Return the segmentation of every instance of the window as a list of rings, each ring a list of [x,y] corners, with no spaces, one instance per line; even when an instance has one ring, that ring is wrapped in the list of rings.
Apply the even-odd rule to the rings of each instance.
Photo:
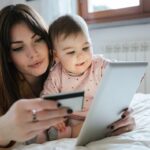
[[[118,21],[122,20],[131,19],[141,18],[150,17],[150,0],[78,0],[79,11],[79,15],[81,15],[88,23],[107,22]]]

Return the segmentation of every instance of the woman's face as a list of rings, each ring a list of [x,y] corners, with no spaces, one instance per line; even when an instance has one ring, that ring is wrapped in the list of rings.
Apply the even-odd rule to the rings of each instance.
[[[46,43],[43,39],[43,38],[36,34],[32,31],[30,29],[26,24],[22,22],[23,23],[19,23],[13,26],[11,30],[11,42],[10,61],[15,65],[19,72],[20,72],[24,75],[27,80],[31,80],[45,73],[48,67],[49,62],[48,51],[48,47]]]

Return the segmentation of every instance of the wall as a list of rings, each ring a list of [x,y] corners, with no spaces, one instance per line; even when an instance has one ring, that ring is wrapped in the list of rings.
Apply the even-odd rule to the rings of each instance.
[[[150,41],[150,23],[147,23],[143,24],[139,24],[133,25],[112,27],[102,28],[96,28],[90,29],[90,33],[92,40],[95,53],[99,53],[104,52],[101,49],[102,46],[105,45],[109,45],[109,43],[116,42],[120,42],[137,41]]]
[[[67,13],[71,14],[75,14],[77,13],[76,2],[78,1],[74,0],[38,0],[28,1],[28,2],[25,0],[0,0],[0,9],[5,6],[11,4],[15,4],[20,3],[27,4],[33,7],[37,10],[47,23],[48,24],[50,24],[55,18],[59,16]]]
[[[90,27],[90,33],[92,40],[94,49],[94,53],[101,53],[106,57],[113,60],[126,61],[146,61],[150,64],[150,23],[147,20],[147,22],[143,24],[142,22],[142,25],[139,19],[139,25],[138,23],[133,25],[111,27],[111,26],[106,28],[102,27]],[[146,73],[144,79],[141,84],[137,92],[150,93],[150,65],[149,65],[146,70]]]
[[[11,4],[15,4],[19,3],[28,4],[32,6],[37,10],[40,10],[40,7],[39,2],[42,0],[35,1],[37,0],[28,2],[25,0],[0,0],[0,9],[6,6]]]

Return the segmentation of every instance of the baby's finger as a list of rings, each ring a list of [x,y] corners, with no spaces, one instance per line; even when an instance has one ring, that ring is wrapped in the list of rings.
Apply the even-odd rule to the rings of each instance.
[[[56,125],[55,125],[57,129],[61,132],[64,131],[65,126],[64,128],[64,122],[62,122],[60,123]]]
[[[60,131],[62,132],[64,130],[63,123],[62,121],[59,125]]]
[[[66,129],[66,125],[64,121],[61,125],[62,125],[62,128],[64,132]]]

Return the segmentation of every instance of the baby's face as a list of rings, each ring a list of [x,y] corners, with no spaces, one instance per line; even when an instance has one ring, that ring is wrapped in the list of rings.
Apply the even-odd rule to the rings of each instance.
[[[89,37],[82,33],[80,33],[76,35],[71,35],[66,38],[64,38],[64,36],[59,37],[56,41],[55,39],[54,45],[57,59],[59,60],[66,71],[73,75],[80,75],[84,73],[88,68],[91,65],[93,52],[90,39]]]

